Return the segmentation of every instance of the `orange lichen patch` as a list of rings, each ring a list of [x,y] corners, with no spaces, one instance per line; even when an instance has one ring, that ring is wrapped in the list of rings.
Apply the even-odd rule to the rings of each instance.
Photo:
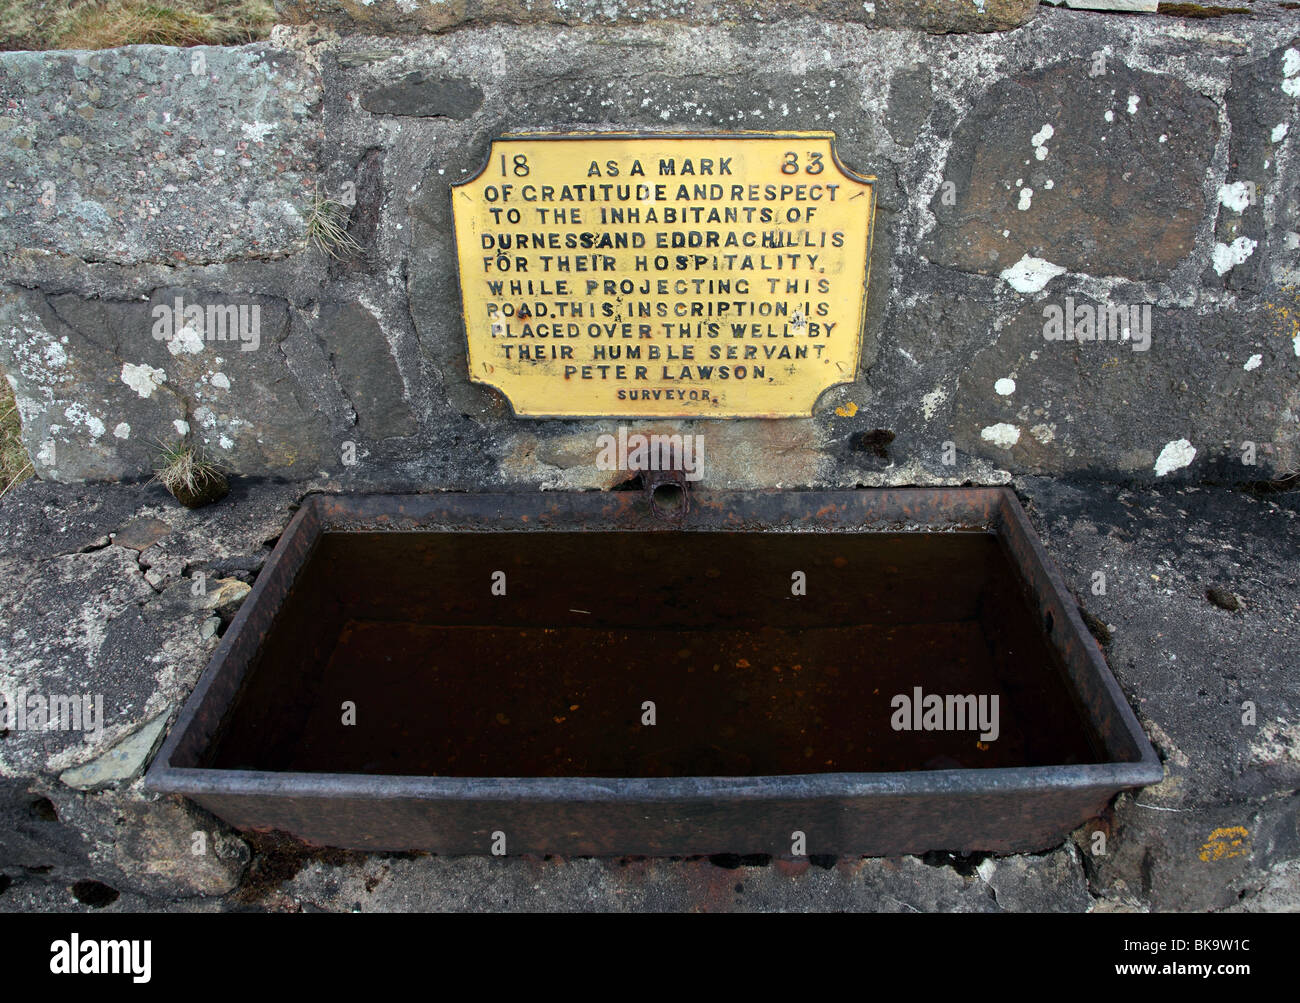
[[[852,417],[856,415],[858,408],[855,402],[850,401],[846,404],[835,408],[836,415],[840,417]]]
[[[1216,828],[1199,851],[1199,858],[1204,862],[1216,861],[1245,855],[1250,852],[1249,834],[1247,828],[1240,826]]]
[[[1272,334],[1292,339],[1295,343],[1300,344],[1300,309],[1300,292],[1295,285],[1282,286],[1278,291],[1281,295],[1277,297],[1279,302],[1267,301],[1264,307],[1274,320]]]

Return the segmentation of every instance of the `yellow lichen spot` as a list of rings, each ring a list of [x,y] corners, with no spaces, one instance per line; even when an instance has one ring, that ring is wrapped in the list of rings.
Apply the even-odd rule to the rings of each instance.
[[[858,408],[855,402],[851,401],[842,406],[836,406],[835,413],[840,417],[852,417],[857,414]]]
[[[990,745],[986,743],[981,741],[976,741],[976,747],[981,751],[989,751]]]
[[[736,662],[736,666],[742,669],[746,669],[750,667],[750,663],[746,659],[742,658]]]
[[[1202,862],[1208,862],[1246,855],[1250,851],[1249,834],[1246,828],[1241,826],[1231,826],[1214,830],[1199,851],[1199,857]]]

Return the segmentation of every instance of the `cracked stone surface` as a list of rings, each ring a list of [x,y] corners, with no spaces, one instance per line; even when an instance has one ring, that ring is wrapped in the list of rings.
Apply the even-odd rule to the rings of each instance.
[[[248,859],[243,842],[192,805],[162,801],[142,790],[138,776],[159,734],[187,696],[220,637],[202,630],[215,610],[229,614],[270,552],[267,544],[279,536],[298,491],[272,485],[236,487],[233,507],[190,511],[180,506],[158,485],[118,486],[107,492],[32,481],[3,499],[0,518],[10,531],[0,563],[0,604],[8,611],[0,635],[0,693],[15,703],[19,694],[91,694],[102,701],[103,717],[95,730],[7,730],[0,741],[0,867],[72,881],[92,876],[118,889],[175,896],[224,894],[235,887]],[[108,542],[120,531],[141,532],[160,539],[142,552]],[[212,852],[192,857],[189,849],[194,831],[209,833]],[[164,563],[170,570],[167,582],[151,582],[149,575]],[[146,558],[166,545],[166,562]],[[202,574],[205,588],[195,589],[195,576]]]

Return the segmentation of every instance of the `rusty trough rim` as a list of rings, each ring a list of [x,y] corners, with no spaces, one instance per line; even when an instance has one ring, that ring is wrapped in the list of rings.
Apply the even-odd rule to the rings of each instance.
[[[1163,766],[1012,489],[997,487],[909,488],[808,491],[693,492],[687,525],[656,518],[645,495],[638,492],[485,493],[309,495],[293,516],[146,773],[145,787],[159,792],[194,796],[274,796],[308,800],[345,798],[429,801],[639,802],[652,801],[700,802],[905,797],[928,794],[969,796],[1050,790],[1113,792],[1147,786],[1163,780]],[[810,532],[976,531],[997,533],[1049,627],[1048,631],[1109,761],[1074,765],[870,773],[825,773],[737,777],[607,778],[561,777],[442,777],[228,770],[171,765],[179,753],[194,756],[211,741],[283,599],[323,532],[719,532]]]

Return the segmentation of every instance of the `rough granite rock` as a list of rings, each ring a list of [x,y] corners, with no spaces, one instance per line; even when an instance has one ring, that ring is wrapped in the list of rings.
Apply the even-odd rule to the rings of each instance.
[[[1067,844],[1065,850],[1043,855],[1018,855],[1002,858],[987,858],[977,866],[977,872],[992,891],[1001,910],[1012,912],[1086,912],[1093,904],[1078,854],[1072,851],[1072,844]]]
[[[702,23],[769,22],[809,15],[847,23],[860,23],[879,28],[913,28],[931,32],[989,32],[1018,27],[1034,16],[1038,0],[988,0],[976,5],[954,0],[877,0],[873,3],[856,3],[851,0],[613,0],[418,0],[275,0],[276,12],[283,23],[323,26],[342,32],[404,35],[445,31],[468,24],[488,24],[619,25],[664,22]]]
[[[178,48],[139,46],[93,52],[6,52],[0,63],[0,93],[6,100],[0,116],[0,174],[7,180],[0,194],[0,250],[30,254],[68,255],[87,261],[175,264],[282,255],[302,249],[320,132],[315,108],[320,100],[320,81],[312,66],[298,56],[262,46]]]
[[[1296,95],[1300,84],[1289,84],[1300,72],[1288,59],[1287,53],[1300,51],[1300,36],[1291,25],[1291,39],[1255,61],[1236,65],[1227,99],[1228,116],[1233,125],[1229,156],[1230,169],[1217,195],[1221,207],[1216,227],[1216,255],[1206,274],[1207,282],[1221,281],[1230,289],[1257,294],[1267,288],[1274,269],[1295,260],[1297,219],[1300,215],[1300,181],[1281,166],[1288,154],[1287,137],[1300,127],[1295,120]],[[1221,271],[1230,262],[1234,262],[1252,243],[1254,249],[1245,260]]]
[[[922,253],[938,264],[998,276],[1026,255],[1044,259],[1068,271],[1138,280],[1166,278],[1193,249],[1204,208],[1203,181],[1218,141],[1219,127],[1215,103],[1175,77],[1127,67],[1116,58],[1100,73],[1079,53],[1058,63],[998,81],[986,91],[953,136],[953,150],[943,176],[956,187],[949,206],[943,184],[930,204],[937,223]]]
[[[282,345],[291,332],[288,307],[282,300],[166,286],[156,289],[148,300],[109,301],[69,294],[45,298],[23,289],[0,290],[0,328],[12,334],[0,339],[0,363],[14,388],[24,439],[39,477],[57,480],[140,478],[149,475],[162,448],[187,438],[200,445],[211,459],[240,473],[310,476],[333,461],[334,445],[325,438],[329,425],[291,372]],[[243,319],[226,326],[228,305]],[[200,312],[202,320],[183,319],[190,308]]]
[[[1263,481],[1295,469],[1300,428],[1300,240],[1291,232],[1300,176],[1288,12],[1265,4],[1249,17],[1180,22],[1041,9],[1019,30],[981,34],[889,31],[818,17],[732,23],[604,25],[601,11],[572,9],[578,24],[486,23],[470,4],[454,33],[388,38],[278,29],[276,41],[222,51],[220,66],[259,66],[251,75],[227,73],[205,85],[232,109],[256,108],[305,158],[296,166],[257,157],[221,185],[197,173],[168,231],[183,242],[203,233],[219,204],[253,205],[248,191],[310,187],[351,207],[346,226],[359,251],[328,254],[299,230],[268,253],[256,231],[236,227],[201,255],[104,261],[86,248],[105,241],[68,215],[58,224],[87,247],[45,254],[31,227],[10,227],[28,250],[0,250],[0,365],[18,392],[26,445],[41,476],[68,481],[147,477],[157,443],[188,429],[235,473],[309,480],[323,475],[342,489],[608,488],[620,480],[590,463],[596,436],[621,422],[515,420],[506,401],[468,378],[449,210],[452,184],[481,169],[491,137],[520,129],[834,129],[843,163],[878,176],[879,205],[862,350],[856,379],[825,392],[810,417],[786,423],[655,423],[706,436],[705,488],[1002,482],[1021,472],[1162,481]],[[259,348],[193,336],[155,340],[154,313],[181,292],[201,306],[262,307]],[[1049,339],[1042,312],[1071,305],[1151,312],[1151,346]],[[185,124],[169,141],[203,150],[225,143],[231,122],[220,114]],[[170,81],[190,57],[174,49],[129,49],[131,65]],[[1,54],[17,89],[41,86],[49,72],[26,54]],[[360,17],[463,15],[449,6],[373,6],[348,7]],[[81,155],[114,161],[118,135],[86,134]],[[24,113],[37,129],[59,127],[55,109],[27,102]],[[267,99],[268,73],[301,83],[300,94]],[[62,160],[48,167],[60,212],[70,170]],[[136,101],[134,69],[118,85],[105,99]],[[1236,209],[1245,179],[1262,195]]]
[[[1143,302],[1140,291],[1126,298],[1143,316],[1134,316],[1129,338],[1107,341],[1049,341],[1044,338],[1045,317],[1094,306],[1098,301],[1052,288],[1025,304],[1005,322],[994,342],[977,350],[955,381],[953,405],[957,447],[1026,472],[1105,472],[1117,462],[1156,479],[1238,481],[1267,479],[1268,471],[1288,471],[1300,466],[1300,425],[1294,420],[1300,363],[1289,341],[1277,336],[1273,311],[1243,304],[1169,310]],[[1168,443],[1194,439],[1194,468],[1158,470],[1157,462]],[[1010,429],[1011,441],[990,436],[990,427]],[[1191,357],[1199,360],[1194,374],[1187,369]],[[1257,368],[1248,371],[1244,364],[1257,357]],[[1255,443],[1253,452],[1243,449],[1244,443]]]

